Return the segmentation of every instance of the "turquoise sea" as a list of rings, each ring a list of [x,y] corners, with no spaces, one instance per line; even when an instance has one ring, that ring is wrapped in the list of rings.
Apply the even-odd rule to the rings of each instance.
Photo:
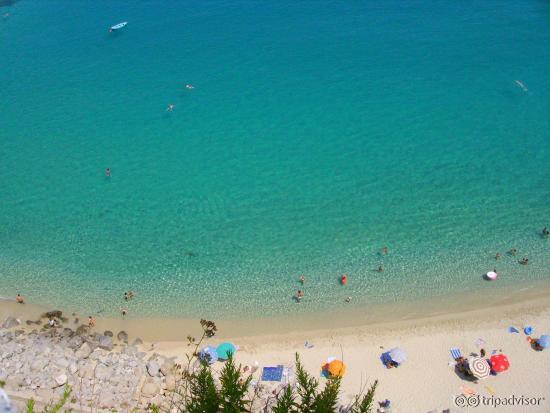
[[[496,284],[516,289],[538,280],[550,280],[550,241],[539,236],[542,228],[550,225],[550,3],[546,1],[190,1],[0,1],[0,173],[0,296],[12,297],[19,291],[32,302],[117,315],[124,290],[135,290],[137,298],[129,304],[130,316],[221,317],[256,317],[335,310],[346,305],[360,309],[376,303],[408,301],[460,291],[491,290],[495,285],[482,280],[480,275],[495,267],[501,274]],[[306,274],[305,299],[299,304],[292,300],[301,274]],[[109,26],[128,20],[126,29],[109,34]],[[338,286],[338,276],[349,275],[348,286]],[[505,254],[513,246],[519,250],[517,258]],[[530,258],[527,267],[516,263],[523,256]]]

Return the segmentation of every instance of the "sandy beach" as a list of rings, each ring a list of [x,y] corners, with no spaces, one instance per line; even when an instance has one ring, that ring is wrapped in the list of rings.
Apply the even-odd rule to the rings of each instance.
[[[530,348],[523,330],[526,325],[534,327],[533,337],[550,332],[550,301],[547,293],[539,292],[514,303],[505,302],[486,308],[450,313],[451,305],[441,314],[418,318],[336,328],[316,328],[316,325],[301,325],[284,333],[264,319],[263,330],[249,325],[247,334],[235,334],[236,325],[229,322],[218,323],[220,334],[204,343],[216,345],[223,341],[231,341],[239,347],[236,357],[238,363],[250,366],[257,364],[261,368],[253,375],[257,381],[262,367],[280,365],[293,366],[295,354],[299,354],[307,370],[322,382],[320,375],[321,365],[330,357],[342,359],[349,368],[343,382],[342,404],[349,402],[365,383],[379,380],[376,401],[391,400],[392,412],[439,412],[449,408],[451,412],[493,412],[497,411],[524,412],[548,412],[550,395],[547,384],[550,380],[550,354],[548,350],[537,352]],[[181,321],[177,334],[166,335],[167,330],[176,330],[176,320],[169,320],[163,325],[154,320],[98,320],[95,332],[124,329],[132,340],[138,336],[145,341],[139,348],[147,354],[159,354],[167,358],[174,357],[177,362],[183,361],[189,348],[184,339],[188,334],[197,335],[200,330],[196,320]],[[474,343],[481,338],[486,342],[487,358],[493,353],[503,353],[508,356],[511,366],[508,371],[476,382],[465,381],[455,373],[450,348],[459,348],[465,357],[480,351]],[[0,307],[0,317],[10,315],[31,319],[38,316],[42,308],[5,302]],[[398,368],[388,369],[380,362],[380,354],[394,347],[402,347],[409,358]],[[468,409],[455,405],[455,397],[466,391],[474,392],[480,405]],[[514,326],[520,333],[508,333],[509,326]],[[214,368],[219,369],[222,365],[218,363]]]

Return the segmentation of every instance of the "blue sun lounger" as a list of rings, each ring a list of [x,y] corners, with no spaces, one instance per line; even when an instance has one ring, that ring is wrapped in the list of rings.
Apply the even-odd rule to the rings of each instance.
[[[275,367],[264,367],[263,369],[261,381],[275,381],[280,382],[282,379],[283,373],[283,369],[284,369],[283,365],[279,365]]]
[[[453,348],[451,349],[450,350],[451,355],[455,361],[457,359],[461,357],[462,357],[460,349],[456,348]]]

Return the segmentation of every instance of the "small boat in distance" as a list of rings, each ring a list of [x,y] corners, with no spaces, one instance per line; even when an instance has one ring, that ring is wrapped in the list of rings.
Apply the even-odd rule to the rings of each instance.
[[[123,28],[129,23],[127,22],[122,22],[120,23],[119,23],[110,27],[109,30],[109,32],[112,32]]]

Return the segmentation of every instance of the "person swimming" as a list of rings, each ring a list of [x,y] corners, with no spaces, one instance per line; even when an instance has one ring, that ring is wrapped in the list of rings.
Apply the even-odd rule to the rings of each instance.
[[[304,296],[304,292],[302,290],[298,290],[295,295],[295,299],[298,301],[300,301]]]
[[[186,84],[185,87],[188,89],[194,89],[194,86],[190,84]]]
[[[24,304],[25,302],[23,296],[20,296],[22,295],[18,293],[16,297],[16,302],[20,304]]]
[[[544,227],[542,231],[542,236],[546,238],[550,236],[550,229],[549,231],[547,227]]]
[[[384,268],[381,264],[378,268],[378,272],[383,272],[384,270]]]
[[[121,313],[124,318],[127,315],[128,311],[129,310],[125,308],[121,308]]]
[[[513,248],[509,250],[508,253],[513,256],[516,256],[517,254],[517,249],[515,248]]]
[[[389,251],[388,248],[389,247],[384,246],[382,249],[382,255],[387,255]]]
[[[343,274],[340,278],[340,282],[342,285],[346,285],[348,281],[348,278],[346,274]]]
[[[501,255],[498,251],[495,255],[495,260],[499,260],[501,256]]]
[[[300,282],[303,286],[305,282],[305,276],[303,275],[301,275],[299,279]]]
[[[528,265],[529,260],[527,260],[529,259],[524,257],[522,260],[518,261],[520,263],[518,264],[524,265]]]
[[[105,176],[108,177],[110,177],[111,176],[111,172],[110,168],[106,168],[105,172]]]
[[[168,112],[172,112],[174,110],[175,106],[174,104],[169,104],[166,110]]]

